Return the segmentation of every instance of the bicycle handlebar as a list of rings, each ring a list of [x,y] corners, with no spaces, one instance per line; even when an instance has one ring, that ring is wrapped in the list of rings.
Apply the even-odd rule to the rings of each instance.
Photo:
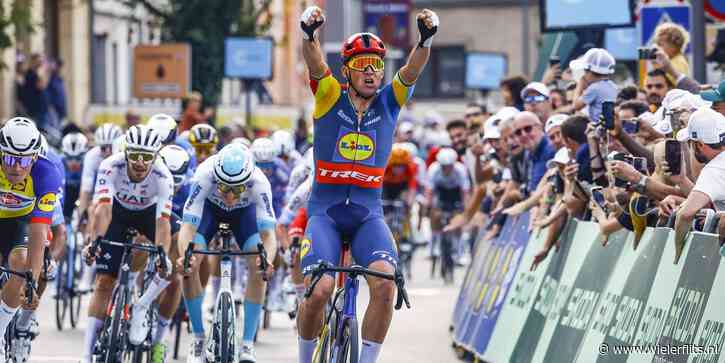
[[[397,300],[395,306],[395,310],[400,310],[404,302],[408,309],[412,308],[405,287],[405,280],[400,270],[396,268],[393,274],[372,270],[356,265],[348,267],[336,267],[327,262],[320,262],[312,271],[312,280],[303,297],[307,298],[311,295],[316,285],[327,272],[341,272],[349,274],[354,278],[359,275],[367,275],[393,281],[395,282],[397,290]]]
[[[172,268],[166,264],[167,256],[162,246],[158,245],[140,244],[141,243],[119,242],[102,239],[99,236],[93,243],[89,251],[91,255],[95,255],[101,244],[102,244],[146,252],[153,255],[157,255],[159,258],[159,266],[163,272],[168,272]]]
[[[260,260],[259,267],[261,271],[265,271],[268,269],[269,265],[266,251],[262,243],[257,243],[257,251],[251,252],[233,251],[229,249],[224,249],[216,251],[204,250],[194,250],[194,244],[190,242],[184,254],[183,266],[185,271],[189,269],[191,256],[194,254],[224,256],[245,256],[258,255]],[[264,280],[266,281],[268,277],[264,276]]]

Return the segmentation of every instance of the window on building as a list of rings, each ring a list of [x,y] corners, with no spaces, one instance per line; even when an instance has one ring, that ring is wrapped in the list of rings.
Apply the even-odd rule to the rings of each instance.
[[[443,46],[431,48],[431,56],[428,64],[416,83],[414,97],[419,98],[455,98],[464,96],[465,86],[465,48],[462,46]]]

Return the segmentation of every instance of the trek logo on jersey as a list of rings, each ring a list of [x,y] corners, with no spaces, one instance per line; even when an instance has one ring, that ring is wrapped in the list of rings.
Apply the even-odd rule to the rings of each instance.
[[[364,188],[381,188],[384,174],[384,168],[375,168],[352,164],[339,164],[322,161],[318,161],[316,171],[316,182],[323,184],[352,185]]]
[[[55,193],[45,193],[39,200],[37,204],[38,208],[38,209],[44,212],[49,212],[53,211],[55,204],[57,200],[57,197]]]

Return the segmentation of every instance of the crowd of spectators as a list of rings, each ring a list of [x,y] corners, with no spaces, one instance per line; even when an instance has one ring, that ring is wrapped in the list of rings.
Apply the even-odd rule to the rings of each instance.
[[[690,77],[687,60],[682,53],[687,45],[687,33],[679,26],[667,23],[658,27],[643,86],[618,84],[612,79],[617,62],[606,49],[594,48],[567,64],[552,64],[541,80],[531,82],[520,76],[505,79],[499,84],[505,106],[491,115],[484,106],[471,104],[466,108],[464,120],[443,121],[440,116],[429,114],[417,124],[404,119],[398,124],[398,142],[417,141],[423,159],[442,144],[451,146],[465,165],[473,182],[473,194],[462,213],[454,218],[444,230],[476,227],[484,229],[484,239],[496,236],[508,218],[529,211],[531,232],[548,226],[545,248],[536,256],[533,268],[557,247],[564,228],[572,218],[598,223],[603,237],[602,244],[606,245],[610,234],[627,229],[635,234],[635,248],[646,227],[667,226],[675,229],[676,264],[680,257],[688,233],[693,230],[725,234],[725,196],[725,117],[725,81],[710,87],[700,84]]]

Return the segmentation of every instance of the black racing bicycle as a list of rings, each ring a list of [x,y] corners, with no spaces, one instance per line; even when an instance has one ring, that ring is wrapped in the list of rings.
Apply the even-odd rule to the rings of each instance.
[[[107,315],[99,338],[94,348],[95,361],[103,363],[119,363],[124,362],[125,358],[130,358],[132,362],[140,362],[142,358],[138,355],[139,351],[133,348],[128,340],[128,332],[130,321],[129,313],[132,300],[133,282],[129,279],[131,259],[133,250],[148,252],[153,257],[159,257],[161,271],[170,271],[171,267],[166,265],[166,255],[162,246],[134,243],[134,239],[139,233],[134,229],[128,229],[125,236],[126,242],[118,242],[106,240],[99,238],[94,241],[89,251],[91,255],[95,255],[101,244],[123,248],[123,252],[117,282],[107,309]]]
[[[33,294],[39,292],[31,271],[25,271],[23,272],[12,270],[8,268],[0,266],[0,291],[9,279],[12,274],[25,280],[25,295],[26,303],[30,305],[33,303]],[[13,351],[13,345],[15,341],[16,333],[16,322],[18,318],[18,314],[16,314],[11,321],[7,328],[3,338],[5,341],[5,354],[4,361],[10,362],[14,362]]]
[[[82,296],[88,291],[81,291],[78,286],[78,281],[83,272],[82,252],[83,240],[82,234],[78,231],[73,230],[74,223],[69,222],[66,224],[67,236],[67,241],[64,250],[64,256],[62,260],[58,262],[58,267],[56,275],[56,293],[54,297],[55,302],[56,320],[56,326],[59,331],[63,330],[66,318],[68,315],[71,328],[75,328],[79,320]]]

